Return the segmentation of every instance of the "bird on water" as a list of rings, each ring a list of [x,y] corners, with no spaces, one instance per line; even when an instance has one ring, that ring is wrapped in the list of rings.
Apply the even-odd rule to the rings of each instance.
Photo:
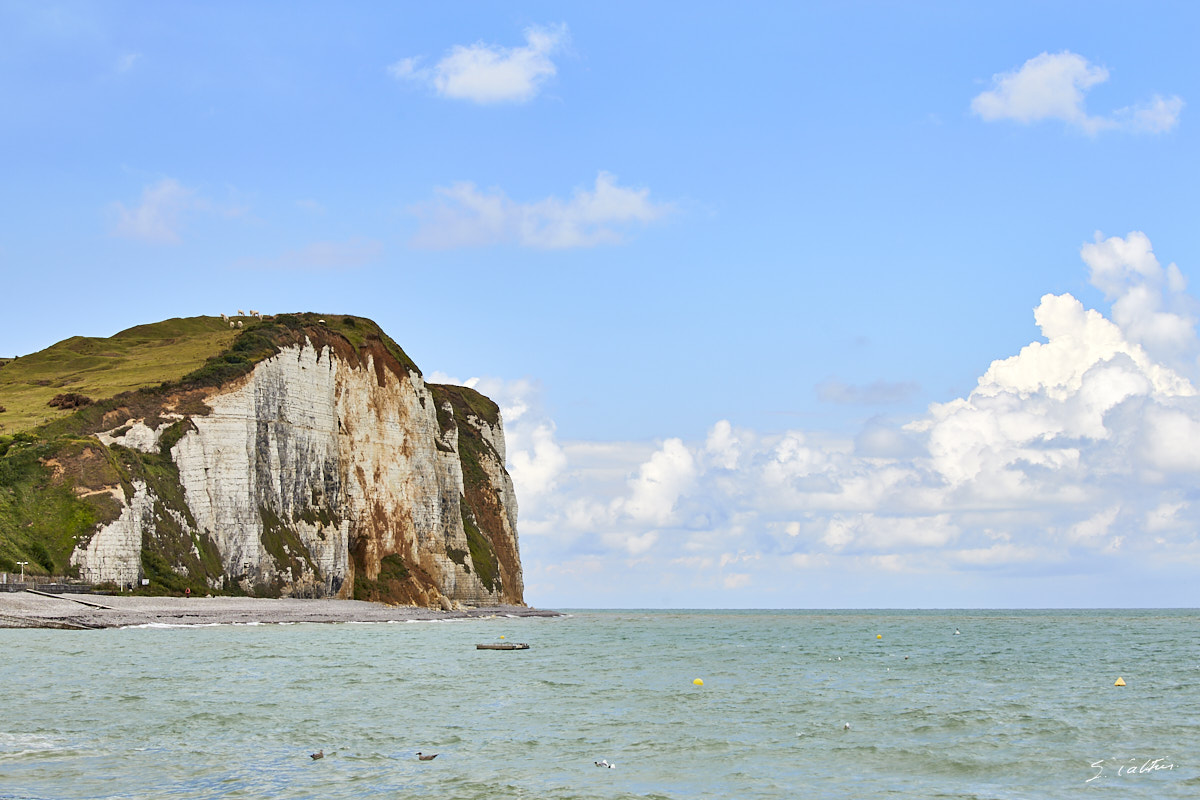
[[[436,758],[439,754],[435,753],[426,755],[418,751],[417,755],[420,761],[431,761]]]
[[[311,759],[316,760],[320,759],[324,757],[323,749],[310,754]]]

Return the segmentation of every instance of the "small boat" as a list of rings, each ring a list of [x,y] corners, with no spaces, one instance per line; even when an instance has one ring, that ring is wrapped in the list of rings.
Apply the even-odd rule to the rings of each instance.
[[[521,643],[502,642],[498,643],[480,644],[475,645],[477,650],[527,650],[530,646],[526,643]]]

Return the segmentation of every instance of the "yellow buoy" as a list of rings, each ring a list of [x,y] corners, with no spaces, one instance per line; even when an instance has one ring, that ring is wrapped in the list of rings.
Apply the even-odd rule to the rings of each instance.
[[[703,686],[704,684],[703,680],[700,678],[695,678],[692,683],[696,686]]]
[[[1114,684],[1114,686],[1122,687],[1126,685],[1126,684],[1122,677],[1118,677],[1118,678]]]
[[[882,635],[881,634],[877,634],[877,639],[882,639]]]
[[[505,640],[505,636],[501,635],[499,638],[503,640],[504,638]]]

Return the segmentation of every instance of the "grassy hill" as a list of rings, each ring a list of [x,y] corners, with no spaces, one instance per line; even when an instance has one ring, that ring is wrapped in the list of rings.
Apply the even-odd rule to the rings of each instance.
[[[74,413],[74,409],[49,406],[49,402],[59,394],[76,393],[95,400],[108,398],[121,393],[177,380],[201,367],[206,361],[230,348],[239,331],[218,317],[195,317],[186,319],[178,318],[131,328],[108,338],[71,337],[34,354],[10,360],[0,366],[0,404],[5,410],[0,413],[0,433],[11,433],[29,430]]]

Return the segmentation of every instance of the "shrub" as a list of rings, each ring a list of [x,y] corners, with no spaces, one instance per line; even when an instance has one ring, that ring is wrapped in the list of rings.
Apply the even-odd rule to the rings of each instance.
[[[81,408],[92,404],[94,400],[79,393],[63,393],[54,396],[48,403],[49,406],[59,408],[66,410]]]

